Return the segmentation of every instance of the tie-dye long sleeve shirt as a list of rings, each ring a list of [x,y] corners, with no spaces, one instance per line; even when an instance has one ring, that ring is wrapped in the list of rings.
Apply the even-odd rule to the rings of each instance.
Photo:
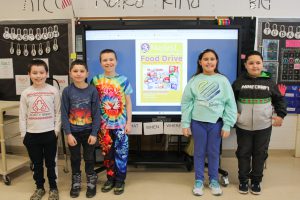
[[[118,74],[114,76],[105,76],[104,74],[100,74],[92,78],[91,84],[95,86],[98,92],[100,101],[101,122],[100,129],[117,129],[124,128],[126,124],[127,119],[126,100],[126,96],[132,94],[133,90],[127,78],[127,77]]]

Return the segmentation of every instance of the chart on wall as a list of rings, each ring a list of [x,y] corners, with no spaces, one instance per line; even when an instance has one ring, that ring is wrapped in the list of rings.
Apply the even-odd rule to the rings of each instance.
[[[49,78],[48,84],[52,84],[59,83],[60,86],[64,86],[68,84],[68,72],[70,48],[69,47],[70,41],[69,30],[71,29],[70,20],[52,20],[50,21],[25,21],[21,23],[19,22],[0,22],[0,44],[1,48],[0,55],[0,69],[1,73],[0,78],[0,100],[19,100],[21,92],[30,85],[30,80],[28,76],[27,65],[31,59],[40,59],[46,62],[49,67],[48,79]],[[52,82],[54,77],[57,82]]]
[[[300,113],[300,19],[276,18],[261,18],[257,20],[257,49],[262,53],[264,62],[264,70],[270,72],[272,75],[272,79],[278,84],[280,92],[285,96],[288,106],[288,113]]]

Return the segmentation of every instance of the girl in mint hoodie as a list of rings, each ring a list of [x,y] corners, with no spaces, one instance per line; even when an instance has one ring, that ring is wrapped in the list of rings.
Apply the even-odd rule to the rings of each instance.
[[[230,134],[230,128],[235,124],[237,116],[237,109],[234,96],[231,85],[226,77],[218,72],[218,61],[219,61],[217,53],[211,49],[206,49],[199,55],[197,72],[189,81],[185,88],[182,98],[181,106],[182,118],[182,131],[184,136],[188,136],[193,135],[194,141],[194,158],[195,180],[193,191],[194,195],[199,196],[203,195],[203,190],[205,158],[207,155],[208,163],[209,186],[213,195],[221,195],[222,191],[219,184],[218,179],[219,156],[220,152],[221,138],[227,138]]]

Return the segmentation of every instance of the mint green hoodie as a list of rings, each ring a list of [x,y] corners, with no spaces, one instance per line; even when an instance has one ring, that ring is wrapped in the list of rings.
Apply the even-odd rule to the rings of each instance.
[[[233,127],[236,121],[237,117],[237,109],[234,96],[231,85],[226,77],[220,74],[209,75],[205,75],[201,73],[191,78],[185,88],[182,98],[181,104],[182,120],[182,128],[186,128],[190,127],[191,119],[198,121],[205,122],[215,123],[220,118],[222,118],[224,124],[222,128],[225,131],[230,131],[230,127]]]

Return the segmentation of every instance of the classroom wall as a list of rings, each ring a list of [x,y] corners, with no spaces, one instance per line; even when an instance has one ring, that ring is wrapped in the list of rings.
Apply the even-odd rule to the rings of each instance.
[[[193,1],[173,0],[130,0],[126,1],[116,0],[92,0],[88,1],[78,0],[73,0],[73,6],[69,6],[63,9],[61,5],[61,0],[31,0],[0,0],[0,19],[4,21],[7,20],[28,20],[45,19],[49,20],[54,19],[72,19],[92,17],[98,18],[121,17],[134,17],[137,19],[140,17],[156,17],[156,18],[169,16],[184,17],[195,17],[208,16],[212,17],[223,16],[229,16],[233,17],[238,16],[273,17],[295,18],[300,17],[299,6],[299,0],[284,0],[284,4],[282,0],[251,0],[247,1],[235,0],[197,0]],[[299,115],[291,114],[286,117],[283,127],[278,128],[274,128],[270,145],[270,149],[294,149],[297,142],[296,148],[300,157],[300,132]],[[236,145],[236,140],[234,132],[229,139],[223,141],[223,149],[235,149]],[[23,146],[21,138],[17,138],[7,142],[7,146]],[[17,131],[18,123],[13,126],[6,128],[6,133]],[[15,111],[12,113],[16,114],[19,112]],[[185,3],[190,1],[190,4]]]
[[[242,0],[195,0],[191,1],[183,0],[103,0],[72,0],[72,5],[62,9],[62,0],[5,0],[0,0],[1,5],[0,10],[0,19],[5,20],[13,20],[20,19],[24,20],[39,19],[65,19],[87,17],[128,17],[137,16],[142,17],[155,16],[159,17],[170,16],[227,16],[249,16],[272,17],[300,17],[299,6],[299,0]]]

